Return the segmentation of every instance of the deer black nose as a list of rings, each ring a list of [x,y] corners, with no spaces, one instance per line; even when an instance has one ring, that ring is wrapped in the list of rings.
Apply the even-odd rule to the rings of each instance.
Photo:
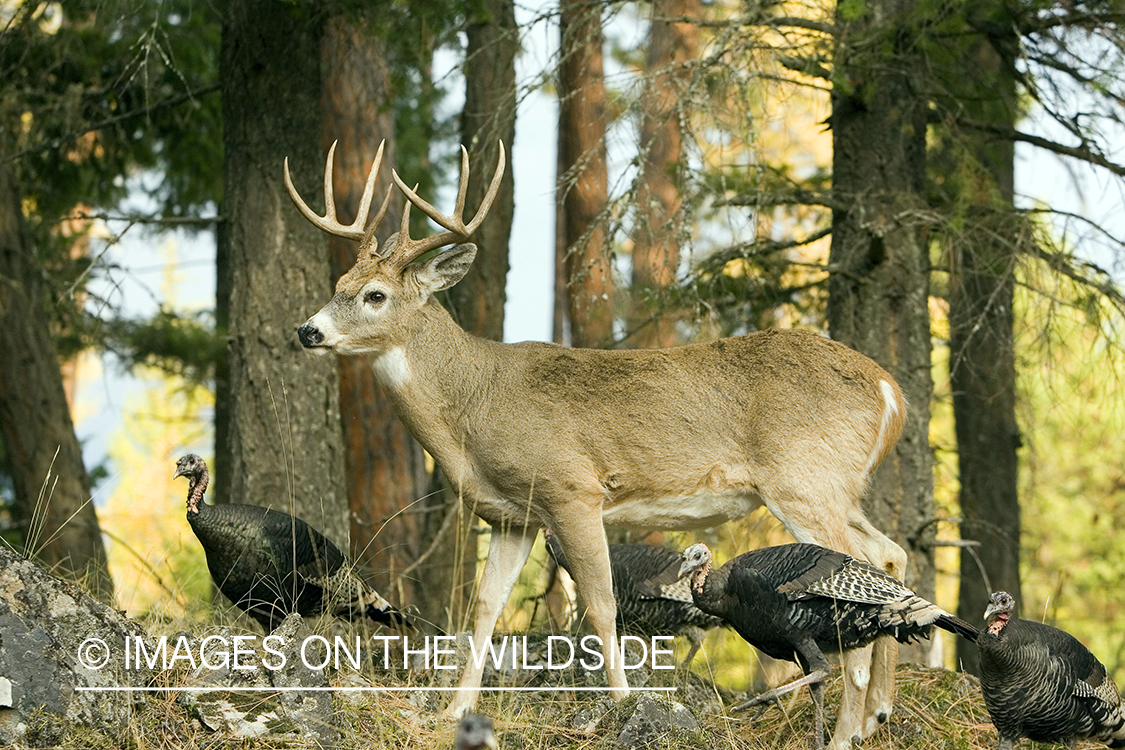
[[[306,348],[311,348],[320,345],[324,339],[324,335],[311,322],[307,322],[298,328],[298,337],[302,344]]]

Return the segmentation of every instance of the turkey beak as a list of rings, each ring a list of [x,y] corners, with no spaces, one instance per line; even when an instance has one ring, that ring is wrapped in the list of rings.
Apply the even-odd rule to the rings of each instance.
[[[491,750],[497,750],[498,746],[498,743],[494,733],[489,732],[487,737],[484,742],[485,746]]]
[[[692,563],[690,560],[685,559],[682,563],[678,575],[681,579],[690,572],[693,568]]]
[[[993,615],[999,611],[995,605],[990,602],[986,609],[984,614],[984,618],[986,622],[990,620]]]
[[[183,476],[187,475],[187,469],[178,467],[173,477],[173,479]]]

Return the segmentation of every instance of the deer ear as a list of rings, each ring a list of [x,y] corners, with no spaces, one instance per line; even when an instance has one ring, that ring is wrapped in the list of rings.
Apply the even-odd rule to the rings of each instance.
[[[449,288],[459,282],[467,273],[475,258],[477,247],[470,243],[456,245],[448,250],[438,253],[429,259],[416,265],[415,272],[418,283],[430,293]]]

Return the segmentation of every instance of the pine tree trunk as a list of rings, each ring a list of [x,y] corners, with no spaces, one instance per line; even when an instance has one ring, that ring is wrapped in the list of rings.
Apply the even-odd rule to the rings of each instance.
[[[691,73],[682,65],[696,56],[697,40],[694,24],[667,20],[680,17],[695,18],[701,14],[700,0],[654,0],[646,61],[649,76],[641,122],[641,147],[644,158],[637,199],[638,218],[632,255],[633,308],[629,328],[632,334],[629,344],[639,348],[672,346],[678,343],[675,312],[666,292],[676,279],[680,258],[678,238],[681,201],[676,177],[681,167],[680,113]]]
[[[560,108],[559,160],[561,168],[557,190],[563,207],[568,309],[572,345],[580,347],[608,346],[613,342],[614,294],[609,243],[605,226],[597,219],[606,206],[608,191],[606,155],[606,97],[603,73],[603,40],[600,5],[577,0],[563,0],[560,5],[561,55],[559,90]]]
[[[228,366],[224,378],[224,408],[216,415],[223,419],[216,448],[222,500],[272,506],[300,516],[346,550],[348,546],[348,508],[344,477],[344,451],[339,408],[339,383],[335,357],[311,357],[298,343],[294,330],[331,298],[326,235],[306,221],[291,203],[282,179],[283,158],[287,157],[295,185],[315,208],[322,191],[323,155],[321,148],[321,43],[323,20],[301,7],[274,0],[232,0],[224,20],[221,59],[225,157],[224,214],[227,218],[220,245],[220,317],[228,332]]]
[[[1014,270],[1020,219],[1014,212],[1014,143],[973,133],[961,133],[968,141],[977,169],[957,170],[960,174],[979,172],[975,182],[959,186],[971,203],[969,220],[978,228],[963,233],[965,240],[952,252],[950,280],[950,371],[960,476],[961,539],[980,542],[978,547],[961,551],[958,614],[970,622],[978,622],[987,606],[990,590],[1007,590],[1020,600],[1018,462],[1020,435],[1015,413],[1016,386],[1013,329]],[[1010,75],[1012,61],[1003,59],[996,49],[1015,49],[1016,39],[1003,37],[996,41],[977,37],[964,60],[972,70],[960,83],[974,82],[973,96],[959,97],[967,119],[1013,129],[1019,113],[1015,82]],[[979,673],[977,647],[958,641],[957,660],[968,672]],[[1005,12],[1001,4],[977,6],[978,12]],[[992,28],[1011,30],[1011,22],[994,24]]]
[[[399,575],[425,546],[423,514],[403,512],[428,491],[429,478],[422,449],[394,413],[366,358],[339,356],[340,398],[353,559],[361,565],[374,588],[394,598],[400,606],[417,602],[418,591],[407,582],[397,591]],[[335,140],[334,195],[340,220],[349,224],[356,215],[367,176],[381,142],[386,142],[371,213],[377,210],[392,183],[391,172],[395,165],[395,130],[390,73],[386,60],[386,44],[378,38],[364,14],[358,13],[329,18],[322,42],[322,148],[325,154]],[[336,236],[329,237],[332,284],[354,265],[358,244]],[[381,244],[398,229],[404,203],[396,189],[376,236]]]
[[[911,27],[914,0],[879,0],[859,19],[836,18],[849,44],[837,50],[836,69],[839,80],[848,82],[833,89],[831,124],[834,138],[833,195],[848,208],[834,210],[830,262],[828,317],[832,337],[873,358],[896,378],[906,397],[909,411],[901,440],[876,473],[863,505],[873,523],[908,552],[907,581],[921,596],[932,599],[934,589],[932,460],[928,437],[929,407],[933,387],[930,369],[931,344],[928,307],[928,253],[922,225],[927,102],[916,93],[922,88],[912,77],[922,74]]]
[[[0,352],[0,432],[15,492],[14,512],[23,529],[26,554],[37,557],[57,572],[82,581],[93,594],[107,604],[113,602],[113,588],[88,478],[66,398],[60,364],[48,322],[49,301],[35,253],[32,238],[24,221],[18,184],[11,165],[0,165]],[[8,130],[0,133],[1,153],[12,153]]]

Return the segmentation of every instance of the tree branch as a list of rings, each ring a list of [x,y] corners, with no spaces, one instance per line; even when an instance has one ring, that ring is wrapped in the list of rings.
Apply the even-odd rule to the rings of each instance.
[[[86,134],[167,108],[173,107],[219,90],[221,84],[216,82],[145,107],[118,115],[49,140],[6,156],[0,157],[0,165],[6,165],[28,155],[42,151],[60,148],[65,143],[69,143]]]
[[[1103,155],[1091,149],[1089,145],[1076,146],[1067,146],[1042,137],[1022,132],[1014,128],[963,120],[958,120],[959,124],[964,127],[987,132],[1009,140],[1025,142],[1060,155],[1069,156],[1106,169],[1118,176],[1125,177],[1125,167],[1110,160]]]

